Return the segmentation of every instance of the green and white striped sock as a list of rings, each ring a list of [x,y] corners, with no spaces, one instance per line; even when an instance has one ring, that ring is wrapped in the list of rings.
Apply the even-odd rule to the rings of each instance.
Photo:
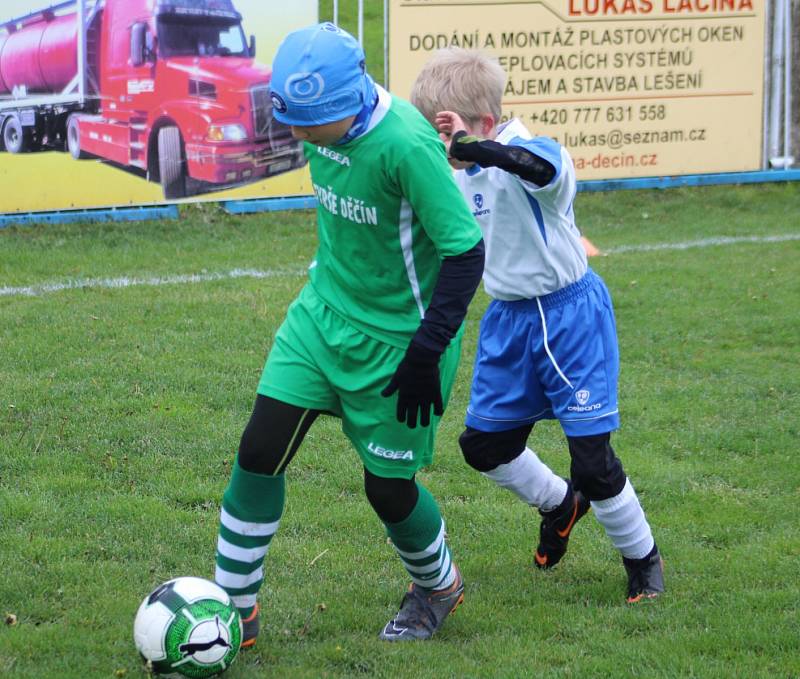
[[[257,593],[263,581],[263,562],[273,536],[277,530],[285,502],[285,475],[270,476],[249,472],[241,468],[237,461],[234,466],[229,484],[223,496],[216,560],[215,582],[228,592],[243,617],[249,616],[256,604]]]
[[[417,504],[409,516],[399,523],[385,524],[386,530],[405,567],[415,584],[426,589],[435,590],[445,589],[451,586],[455,579],[455,571],[452,564],[450,552],[445,540],[445,526],[436,502],[430,493],[418,483],[419,497]]]

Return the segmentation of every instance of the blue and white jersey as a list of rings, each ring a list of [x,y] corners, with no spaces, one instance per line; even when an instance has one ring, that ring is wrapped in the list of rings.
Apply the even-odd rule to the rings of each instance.
[[[525,148],[550,162],[556,170],[555,178],[547,186],[541,187],[496,167],[484,168],[477,166],[455,172],[456,180],[483,232],[486,250],[484,277],[485,291],[494,299],[511,301],[538,297],[555,292],[581,279],[588,270],[587,257],[574,219],[573,202],[577,191],[573,161],[565,149],[549,137],[532,137],[520,120],[513,119],[498,128],[496,142]]]

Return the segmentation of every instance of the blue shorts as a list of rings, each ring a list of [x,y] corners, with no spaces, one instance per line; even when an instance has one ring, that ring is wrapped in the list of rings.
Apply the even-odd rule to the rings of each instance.
[[[611,299],[603,280],[590,269],[579,281],[551,294],[539,298],[515,301],[492,301],[482,318],[466,425],[481,431],[506,431],[544,419],[557,419],[568,437],[605,434],[619,428],[618,391],[619,355],[614,314]]]

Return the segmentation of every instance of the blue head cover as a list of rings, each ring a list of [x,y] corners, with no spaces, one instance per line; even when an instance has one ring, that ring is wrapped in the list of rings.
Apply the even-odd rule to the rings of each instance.
[[[375,98],[375,84],[366,72],[364,51],[355,38],[331,23],[322,23],[294,31],[282,41],[272,65],[271,94],[274,116],[280,122],[287,125],[308,126],[320,125],[338,121],[358,113]]]

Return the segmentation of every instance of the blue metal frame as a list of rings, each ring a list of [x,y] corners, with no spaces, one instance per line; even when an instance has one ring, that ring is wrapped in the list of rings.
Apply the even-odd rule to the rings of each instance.
[[[659,177],[649,177],[625,179],[595,180],[578,181],[578,192],[606,191],[624,189],[662,189],[691,186],[779,182],[800,181],[800,169],[790,169],[788,170],[772,170],[748,172]]]
[[[693,186],[800,181],[800,169],[662,177],[578,181],[578,192],[591,192],[627,189],[662,189]],[[179,209],[177,205],[114,208],[106,209],[10,214],[0,214],[0,228],[24,224],[152,220],[179,218]],[[301,209],[314,209],[318,206],[316,196],[311,195],[232,201],[225,201],[220,204],[229,214],[243,214]]]
[[[150,206],[49,212],[39,212],[12,214],[0,214],[0,228],[16,225],[25,225],[47,223],[51,224],[60,223],[84,222],[135,221],[169,219],[177,219],[179,215],[178,205],[167,205],[165,206]]]
[[[591,192],[627,189],[662,189],[691,186],[758,183],[800,181],[800,169],[745,172],[661,177],[646,177],[642,178],[578,181],[578,192]],[[298,209],[314,209],[317,205],[316,196],[297,196],[295,197],[273,198],[222,202],[224,209],[230,214],[240,214]]]
[[[227,201],[222,203],[224,209],[231,214],[243,214],[261,212],[267,212],[298,209],[314,209],[318,206],[316,196],[310,195],[308,196],[302,196],[271,198],[236,201]]]

